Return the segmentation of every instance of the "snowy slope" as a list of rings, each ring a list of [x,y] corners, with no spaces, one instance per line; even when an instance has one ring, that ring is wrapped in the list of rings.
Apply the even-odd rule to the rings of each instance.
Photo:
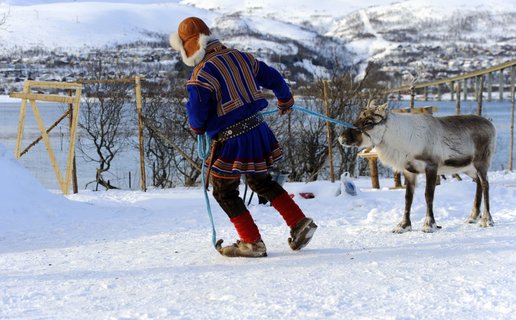
[[[507,0],[485,1],[475,0],[471,1],[461,0],[439,1],[412,0],[393,2],[389,0],[370,0],[364,1],[340,0],[304,1],[295,0],[275,1],[271,0],[253,1],[225,0],[140,1],[136,0],[101,1],[49,1],[12,0],[1,2],[0,12],[10,11],[7,22],[0,34],[6,47],[18,46],[27,47],[33,46],[62,47],[100,46],[150,38],[147,32],[167,34],[174,30],[183,18],[193,15],[206,19],[209,25],[225,34],[230,42],[232,27],[226,22],[236,19],[247,27],[246,33],[256,33],[295,40],[304,45],[324,52],[329,49],[319,47],[314,37],[323,36],[340,41],[356,51],[359,59],[368,58],[367,54],[377,58],[375,50],[370,51],[366,48],[394,48],[404,41],[387,41],[378,32],[387,33],[416,28],[419,35],[432,35],[435,31],[440,42],[445,41],[453,24],[462,19],[472,21],[471,30],[464,29],[464,38],[470,41],[481,41],[487,38],[496,43],[503,36],[510,40],[516,34],[516,23],[510,19],[511,13],[516,12],[516,2]],[[245,39],[234,40],[256,49],[261,48],[262,42],[253,43],[257,37],[250,36]],[[430,23],[442,24],[443,30],[425,27]],[[369,29],[374,31],[365,39],[359,34]],[[275,44],[275,50],[281,50],[281,44]],[[479,15],[464,16],[473,12]],[[367,22],[374,16],[374,23]],[[491,15],[483,21],[485,14]],[[491,21],[493,25],[484,25]]]
[[[516,21],[512,18],[516,12],[516,3],[512,1],[470,1],[462,0],[440,1],[429,1],[409,0],[377,6],[354,12],[340,19],[330,28],[327,35],[345,41],[361,58],[382,59],[393,50],[397,49],[399,45],[407,46],[420,44],[429,47],[446,47],[474,45],[489,47],[495,45],[513,44],[516,36]]]
[[[5,6],[9,8],[9,15],[6,23],[3,27],[7,32],[0,32],[0,36],[8,47],[15,45],[27,48],[37,46],[41,46],[49,48],[60,47],[104,46],[109,44],[126,43],[149,38],[144,32],[149,31],[166,34],[170,33],[184,17],[191,15],[198,15],[210,21],[211,14],[206,11],[180,5],[176,3],[123,3],[101,2],[67,2],[65,3],[54,3],[19,6],[15,5]]]
[[[2,225],[2,230],[0,237],[4,236],[6,232],[11,232],[16,231],[21,228],[22,230],[34,228],[40,230],[50,220],[57,218],[58,213],[54,208],[61,208],[67,201],[60,196],[52,193],[42,187],[40,183],[26,170],[20,166],[18,162],[12,158],[11,153],[3,144],[0,144],[0,163],[2,182],[0,186],[1,202],[1,206],[0,225]]]
[[[340,185],[325,181],[313,183],[287,183],[286,188],[295,198],[303,210],[315,219],[319,228],[311,244],[299,252],[291,252],[287,244],[288,230],[277,213],[269,206],[252,204],[251,209],[268,249],[269,257],[262,259],[233,259],[220,256],[211,246],[211,229],[204,205],[202,191],[197,188],[187,189],[151,190],[147,193],[126,191],[86,192],[63,198],[40,188],[25,170],[17,165],[3,147],[0,157],[0,176],[9,178],[0,180],[0,319],[366,319],[513,319],[515,314],[516,282],[516,173],[490,172],[492,204],[495,227],[486,229],[462,223],[469,212],[475,187],[471,181],[445,180],[436,191],[435,212],[437,221],[443,228],[432,235],[419,232],[424,218],[424,184],[417,188],[413,210],[413,232],[399,235],[389,232],[401,218],[403,210],[403,190],[388,190],[393,180],[381,180],[383,190],[370,190],[370,180],[363,178],[355,181],[360,190],[358,196],[336,195]],[[211,198],[218,236],[230,243],[237,235],[220,209]],[[302,191],[314,192],[316,199],[303,199],[297,194]]]

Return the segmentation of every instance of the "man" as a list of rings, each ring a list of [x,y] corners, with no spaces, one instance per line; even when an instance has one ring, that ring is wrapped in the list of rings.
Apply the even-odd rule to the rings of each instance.
[[[298,250],[306,246],[311,239],[317,227],[311,218],[306,217],[299,207],[279,184],[273,180],[267,170],[282,157],[282,151],[274,135],[260,113],[268,104],[260,89],[262,87],[272,90],[278,100],[279,114],[284,115],[290,113],[294,102],[292,94],[287,84],[277,70],[256,59],[250,54],[226,47],[213,36],[204,21],[196,17],[189,17],[181,22],[176,33],[171,34],[170,43],[173,48],[181,53],[182,62],[194,68],[186,86],[188,92],[189,100],[186,106],[190,125],[193,131],[198,134],[207,133],[213,142],[211,155],[207,162],[209,175],[211,175],[214,197],[233,223],[240,238],[234,245],[222,247],[222,239],[217,242],[216,248],[222,255],[230,257],[267,257],[266,248],[259,231],[249,211],[239,196],[240,175],[244,174],[249,187],[260,196],[268,200],[281,215],[291,230],[288,242],[291,249]]]

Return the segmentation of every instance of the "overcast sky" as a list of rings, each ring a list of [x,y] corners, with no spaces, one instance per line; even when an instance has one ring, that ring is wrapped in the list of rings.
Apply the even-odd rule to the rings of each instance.
[[[5,3],[13,5],[32,5],[52,3],[67,2],[109,2],[132,3],[176,3],[181,0],[3,0],[5,1],[0,0],[0,3],[4,2]]]

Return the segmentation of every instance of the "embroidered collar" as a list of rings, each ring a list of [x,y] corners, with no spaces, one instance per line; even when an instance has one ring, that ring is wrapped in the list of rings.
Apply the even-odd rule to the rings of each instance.
[[[209,42],[208,43],[206,49],[206,55],[208,55],[214,52],[226,49],[226,47],[218,40],[213,40]]]

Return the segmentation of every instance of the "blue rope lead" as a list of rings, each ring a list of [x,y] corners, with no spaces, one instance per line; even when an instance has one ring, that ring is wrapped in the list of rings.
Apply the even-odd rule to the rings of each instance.
[[[270,115],[278,113],[278,110],[277,109],[273,109],[275,110],[264,111],[261,113],[265,116],[266,115]]]
[[[348,128],[356,128],[356,127],[349,123],[335,119],[331,118],[327,116],[299,106],[293,106],[292,109],[300,111],[320,118],[333,123],[341,125]]]
[[[335,119],[331,118],[327,116],[308,109],[301,107],[297,106],[293,106],[292,108],[293,110],[297,110],[308,114],[325,120],[345,127],[350,128],[356,129],[356,127],[349,123]],[[265,111],[261,113],[264,115],[268,115],[273,114],[279,112],[276,110],[271,110],[269,111]]]
[[[209,155],[211,141],[207,134],[197,135],[198,141],[198,154],[202,161],[201,178],[205,199],[207,209],[210,220],[212,227],[212,244],[216,249],[216,233],[211,207],[207,190],[205,183],[205,166],[204,164],[207,159]]]

